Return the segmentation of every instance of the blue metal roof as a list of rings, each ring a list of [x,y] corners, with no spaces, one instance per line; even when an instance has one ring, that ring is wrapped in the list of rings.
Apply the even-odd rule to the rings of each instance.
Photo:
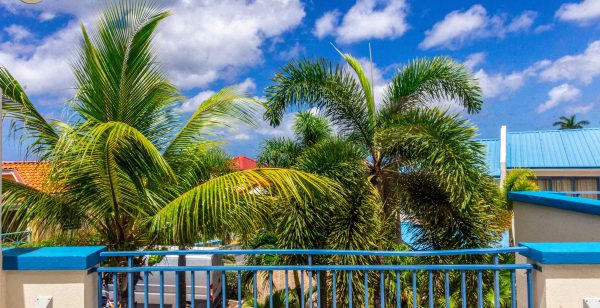
[[[524,132],[507,132],[507,168],[536,168],[540,169],[547,168],[567,169],[580,168],[600,168],[600,128],[591,128],[587,129],[534,131]],[[499,160],[500,150],[500,144],[499,139],[479,140],[484,144],[487,155],[486,159],[491,175],[500,177],[500,164]]]

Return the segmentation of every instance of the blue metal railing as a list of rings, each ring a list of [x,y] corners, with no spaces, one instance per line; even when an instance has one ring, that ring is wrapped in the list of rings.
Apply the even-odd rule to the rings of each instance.
[[[27,231],[21,231],[5,233],[0,233],[0,242],[5,243],[17,245],[28,242],[30,241],[32,232],[29,230],[25,230]]]
[[[516,307],[516,271],[524,272],[527,282],[527,306],[532,308],[531,279],[533,266],[529,264],[500,264],[500,255],[527,251],[526,247],[429,251],[363,251],[341,250],[196,250],[104,252],[100,254],[103,259],[115,258],[128,261],[126,266],[98,267],[99,307],[107,307],[101,296],[112,289],[112,298],[105,296],[110,307],[123,307],[126,300],[129,308],[137,304],[146,307],[152,303],[149,282],[151,274],[158,273],[158,306],[165,307],[165,295],[170,292],[174,299],[173,307],[186,307],[186,303],[179,302],[179,275],[189,275],[187,288],[191,307],[197,307],[198,291],[204,292],[205,307],[227,307],[226,292],[226,273],[233,273],[238,307],[242,307],[242,276],[251,277],[251,300],[256,308],[260,297],[264,298],[270,307],[274,307],[274,293],[279,291],[286,307],[322,307],[326,296],[330,307],[342,306],[383,307],[387,304],[399,307],[432,307],[457,305],[482,307],[489,301],[486,306],[500,307],[502,301],[503,306]],[[134,266],[134,258],[153,256],[176,256],[180,255],[192,256],[197,255],[219,256],[224,255],[265,255],[286,256],[305,259],[307,264],[249,265],[238,264],[232,265],[182,266]],[[312,264],[315,256],[322,257],[334,257],[347,263],[351,257],[370,257],[374,264]],[[478,263],[440,264],[432,262],[436,259],[451,260],[480,258]],[[268,293],[259,291],[257,283],[259,274],[268,276]],[[283,288],[276,290],[274,280],[274,272],[284,273]],[[289,280],[289,272],[299,273],[300,285],[293,289]],[[174,287],[165,286],[165,276],[174,274]],[[221,291],[221,303],[215,302],[211,295],[216,291]],[[211,279],[220,279],[220,290],[213,290]],[[507,281],[510,292],[502,298],[500,286],[506,286]],[[410,258],[415,264],[401,264],[402,258]],[[134,282],[136,274],[143,287]],[[198,279],[202,279],[201,286],[204,291],[198,289]],[[485,297],[490,291],[493,296],[492,301]],[[293,294],[297,292],[301,294],[294,301]],[[119,287],[120,283],[125,283],[127,288]],[[122,303],[118,300],[123,297]],[[124,295],[119,294],[120,289]]]

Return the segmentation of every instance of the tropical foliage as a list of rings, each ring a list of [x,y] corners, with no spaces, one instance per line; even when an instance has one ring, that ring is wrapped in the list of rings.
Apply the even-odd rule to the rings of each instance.
[[[553,126],[559,126],[560,131],[561,130],[568,129],[580,129],[590,124],[590,122],[586,120],[577,121],[576,116],[575,114],[569,117],[563,116],[562,117],[561,115],[560,120],[553,123]]]
[[[50,179],[41,190],[3,179],[3,199],[5,210],[15,212],[13,223],[31,226],[41,235],[58,238],[65,233],[92,232],[97,244],[104,244],[115,250],[131,250],[158,244],[185,245],[233,232],[239,234],[254,232],[274,206],[334,196],[341,190],[336,183],[326,178],[297,170],[270,168],[231,172],[227,157],[215,141],[218,129],[230,126],[233,120],[253,125],[257,102],[234,88],[225,88],[202,102],[183,126],[175,109],[182,100],[181,94],[164,76],[152,50],[153,33],[157,26],[169,13],[143,1],[121,1],[108,8],[99,20],[96,31],[90,35],[82,25],[82,42],[78,58],[72,66],[77,87],[69,112],[72,116],[69,122],[45,119],[36,109],[21,86],[4,67],[0,67],[0,87],[2,91],[3,115],[11,120],[13,132],[20,132],[29,154],[51,163]]]

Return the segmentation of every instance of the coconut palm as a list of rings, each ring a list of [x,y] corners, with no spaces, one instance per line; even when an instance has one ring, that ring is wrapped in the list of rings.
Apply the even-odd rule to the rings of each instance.
[[[367,176],[382,198],[382,208],[385,219],[399,222],[400,212],[421,227],[432,227],[431,231],[439,233],[440,229],[434,226],[434,218],[447,217],[448,211],[456,213],[454,217],[458,228],[462,217],[468,216],[470,211],[477,211],[486,216],[491,215],[498,205],[495,201],[499,194],[483,168],[484,164],[482,146],[472,139],[476,136],[475,129],[459,117],[432,107],[441,101],[451,101],[463,107],[470,113],[478,112],[482,104],[481,90],[475,77],[462,65],[446,57],[415,60],[398,70],[385,90],[382,102],[376,104],[371,84],[358,61],[349,55],[344,53],[345,65],[332,63],[326,59],[292,61],[282,68],[273,79],[274,84],[267,88],[267,110],[264,117],[274,126],[279,125],[286,109],[306,107],[316,108],[329,118],[342,135],[367,149]],[[408,189],[413,183],[423,181],[443,198],[448,207],[432,211],[433,203],[428,206],[421,206],[429,200],[422,190]],[[432,243],[429,239],[429,247],[437,248],[457,242],[458,238],[452,241]],[[467,243],[481,245],[491,239],[487,236],[478,243]],[[449,231],[442,234],[446,239],[453,234]],[[410,205],[415,199],[422,202]]]
[[[559,126],[560,131],[561,130],[568,129],[580,129],[590,124],[588,120],[577,121],[576,116],[574,113],[573,115],[569,117],[563,116],[560,117],[560,120],[553,123],[553,126]]]
[[[105,10],[97,25],[98,30],[90,35],[82,25],[82,44],[73,68],[77,90],[69,110],[71,121],[46,120],[36,109],[21,86],[5,67],[0,67],[0,87],[4,106],[3,115],[11,120],[13,129],[26,139],[27,152],[51,163],[50,180],[39,190],[3,179],[3,202],[6,209],[15,211],[15,222],[33,226],[41,234],[73,232],[77,229],[94,230],[111,250],[128,250],[151,247],[156,244],[184,245],[230,232],[249,233],[256,229],[265,215],[276,203],[304,202],[327,195],[335,195],[339,189],[336,183],[323,177],[296,170],[270,168],[233,172],[228,168],[227,157],[214,141],[219,128],[228,127],[234,120],[252,124],[257,102],[232,88],[225,88],[203,102],[182,126],[176,109],[182,98],[178,90],[164,76],[152,50],[153,33],[158,24],[170,14],[144,1],[121,1]]]

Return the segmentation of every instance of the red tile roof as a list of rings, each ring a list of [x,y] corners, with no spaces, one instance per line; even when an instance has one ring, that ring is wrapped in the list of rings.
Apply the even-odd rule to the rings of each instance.
[[[36,189],[41,189],[43,185],[47,182],[49,178],[50,166],[48,162],[26,161],[20,161],[16,162],[2,162],[2,171],[3,177],[12,174],[13,178],[10,179],[29,186]]]
[[[239,155],[231,160],[231,162],[233,166],[236,170],[243,170],[254,169],[258,168],[258,165],[256,160],[250,158],[243,155]]]

